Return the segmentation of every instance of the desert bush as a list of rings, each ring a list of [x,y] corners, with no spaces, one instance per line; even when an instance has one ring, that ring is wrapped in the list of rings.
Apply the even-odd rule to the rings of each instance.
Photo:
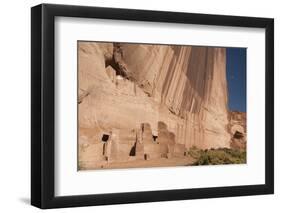
[[[231,164],[241,164],[246,163],[246,151],[244,150],[231,149],[225,148],[202,150],[195,147],[191,147],[188,153],[191,157],[195,159],[195,163],[192,165],[210,165]]]

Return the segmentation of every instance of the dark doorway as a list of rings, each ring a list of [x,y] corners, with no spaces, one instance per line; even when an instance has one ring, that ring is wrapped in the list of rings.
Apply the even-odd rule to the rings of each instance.
[[[132,147],[130,151],[129,156],[135,156],[136,154],[136,142],[133,147]]]

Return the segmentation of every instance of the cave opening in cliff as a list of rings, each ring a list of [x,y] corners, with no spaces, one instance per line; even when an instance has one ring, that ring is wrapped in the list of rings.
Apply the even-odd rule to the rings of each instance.
[[[105,67],[111,66],[116,72],[117,77],[118,76],[122,76],[124,78],[128,79],[128,77],[126,73],[125,67],[121,64],[117,62],[116,61],[113,56],[112,58],[108,59],[105,60]]]
[[[102,142],[107,142],[109,139],[109,135],[107,134],[103,134],[102,137]]]
[[[158,136],[154,135],[152,135],[153,141],[156,142],[157,142],[157,140]]]
[[[240,139],[244,137],[243,135],[244,134],[238,131],[236,131],[233,137],[237,139]]]

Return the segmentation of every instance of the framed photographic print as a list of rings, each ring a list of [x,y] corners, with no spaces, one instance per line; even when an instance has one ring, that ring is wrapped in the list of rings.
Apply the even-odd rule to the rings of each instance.
[[[32,106],[31,173],[31,204],[41,208],[51,208],[162,201],[249,195],[270,194],[274,191],[274,20],[269,18],[246,17],[108,8],[43,4],[31,8],[31,86]]]

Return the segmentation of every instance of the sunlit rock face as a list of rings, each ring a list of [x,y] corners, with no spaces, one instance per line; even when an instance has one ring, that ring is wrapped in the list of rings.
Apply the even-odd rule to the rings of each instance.
[[[139,158],[168,157],[179,155],[184,155],[186,150],[193,146],[204,149],[209,148],[230,147],[231,134],[228,129],[229,119],[227,105],[228,97],[226,75],[226,48],[201,47],[162,45],[149,45],[114,43],[78,42],[78,55],[79,95],[78,99],[79,109],[79,161],[92,161],[99,160]],[[109,135],[109,143],[101,141],[104,135]]]

